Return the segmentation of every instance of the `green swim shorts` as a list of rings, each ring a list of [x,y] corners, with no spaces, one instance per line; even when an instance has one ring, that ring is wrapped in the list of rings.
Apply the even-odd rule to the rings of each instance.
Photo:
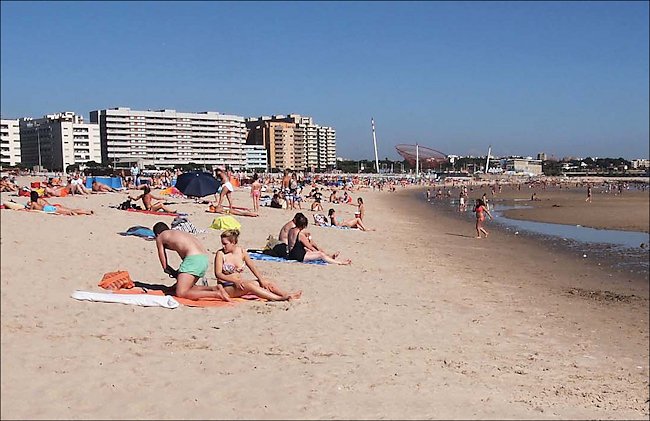
[[[179,273],[188,273],[200,278],[204,276],[208,268],[209,264],[209,259],[207,255],[201,254],[191,255],[185,257],[180,266],[178,270]]]

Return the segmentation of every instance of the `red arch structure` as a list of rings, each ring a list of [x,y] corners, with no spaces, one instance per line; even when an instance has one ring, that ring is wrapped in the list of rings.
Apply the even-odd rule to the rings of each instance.
[[[420,169],[433,169],[439,166],[443,162],[447,162],[447,155],[437,150],[419,145],[419,146],[408,144],[397,144],[395,147],[400,156],[402,156],[410,165],[415,166],[416,162],[416,153],[418,156]]]

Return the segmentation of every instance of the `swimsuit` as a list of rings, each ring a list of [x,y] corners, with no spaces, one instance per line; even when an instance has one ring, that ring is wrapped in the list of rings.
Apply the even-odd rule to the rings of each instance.
[[[57,208],[55,206],[51,205],[46,205],[44,206],[43,207],[43,211],[51,213],[54,212],[56,212]]]
[[[303,261],[307,251],[304,246],[302,242],[298,239],[296,239],[296,244],[295,242],[294,246],[288,254],[287,259],[300,261],[301,262]]]
[[[225,262],[225,256],[224,254],[223,259],[222,270],[223,274],[228,275],[235,273],[242,273],[245,268],[245,264],[244,262],[240,268],[234,267],[236,266]],[[230,286],[234,286],[235,284],[234,282],[217,280],[219,281],[216,281],[223,286],[225,287]]]
[[[260,190],[253,190],[252,192],[252,196],[255,197],[260,197]]]
[[[187,273],[195,276],[200,278],[204,276],[208,268],[209,263],[209,259],[207,255],[203,254],[197,254],[195,255],[190,255],[185,257],[182,262],[178,270],[179,273]]]
[[[234,190],[234,188],[232,184],[230,183],[232,182],[227,182],[222,185],[224,186],[231,192],[235,191]]]

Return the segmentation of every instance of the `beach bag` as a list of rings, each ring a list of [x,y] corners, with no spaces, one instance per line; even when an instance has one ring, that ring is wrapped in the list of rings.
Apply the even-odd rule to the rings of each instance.
[[[325,215],[321,214],[314,214],[314,219],[317,225],[327,225],[327,223],[328,223],[326,218]]]
[[[224,215],[226,216],[221,216],[214,219],[210,227],[211,228],[219,230],[237,229],[241,229],[241,224],[233,217],[229,215]]]
[[[125,289],[133,288],[135,285],[130,276],[128,271],[117,271],[105,273],[102,279],[98,285],[99,286],[105,289],[110,289],[114,290],[122,288],[127,288]]]
[[[193,223],[192,223],[186,218],[182,216],[178,216],[172,221],[171,226],[172,229],[182,231],[193,234],[197,234],[199,231]]]

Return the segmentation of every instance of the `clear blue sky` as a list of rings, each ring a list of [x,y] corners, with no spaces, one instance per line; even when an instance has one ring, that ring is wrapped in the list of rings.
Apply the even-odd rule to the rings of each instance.
[[[491,143],[493,155],[535,155],[540,151],[552,156],[649,158],[649,2],[127,2],[1,2],[1,111],[3,118],[36,117],[59,111],[73,111],[87,118],[91,110],[123,106],[135,109],[174,109],[185,112],[216,111],[245,117],[293,113],[312,116],[317,124],[333,126],[337,131],[337,155],[353,159],[374,159],[370,118],[375,118],[380,158],[398,159],[394,146],[400,143],[417,143],[454,155],[485,155]]]

